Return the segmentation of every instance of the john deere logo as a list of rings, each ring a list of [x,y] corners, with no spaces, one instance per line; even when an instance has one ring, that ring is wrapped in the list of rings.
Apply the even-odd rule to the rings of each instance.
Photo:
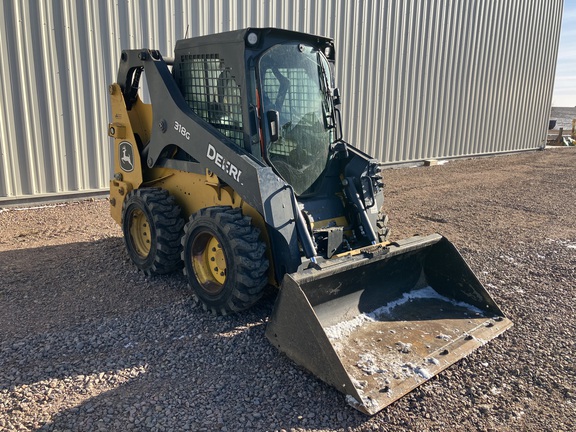
[[[134,160],[132,144],[128,142],[121,142],[119,146],[120,160],[120,166],[123,171],[127,172],[131,172],[134,168]]]

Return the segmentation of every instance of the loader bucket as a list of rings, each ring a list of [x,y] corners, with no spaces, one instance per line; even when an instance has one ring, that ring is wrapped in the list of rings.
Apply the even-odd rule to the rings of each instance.
[[[378,255],[332,259],[318,267],[291,274],[284,277],[266,335],[272,343],[294,361],[346,395],[347,403],[367,414],[374,414],[509,328],[513,324],[505,316],[470,269],[454,246],[444,237],[434,234],[426,237],[414,237],[391,245]]]

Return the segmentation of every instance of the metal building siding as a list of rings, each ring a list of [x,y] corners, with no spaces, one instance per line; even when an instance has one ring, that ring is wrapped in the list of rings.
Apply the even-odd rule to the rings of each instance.
[[[109,117],[107,86],[114,81],[121,48],[154,47],[170,57],[177,39],[252,26],[273,26],[334,37],[337,49],[337,81],[341,89],[345,139],[387,163],[539,148],[545,138],[559,38],[563,1],[511,0],[316,1],[312,0],[112,0],[95,2],[90,0],[0,0],[0,156],[0,203],[6,199],[107,189],[110,176],[111,143],[105,133]]]
[[[343,90],[345,137],[386,162],[397,162],[436,157],[448,157],[539,148],[544,142],[554,76],[562,7],[562,2],[508,1],[460,1],[350,2],[345,14],[358,24],[336,34],[338,47],[345,59],[356,59],[357,65],[345,71],[339,70],[339,81]],[[377,40],[366,41],[366,35],[378,36]]]

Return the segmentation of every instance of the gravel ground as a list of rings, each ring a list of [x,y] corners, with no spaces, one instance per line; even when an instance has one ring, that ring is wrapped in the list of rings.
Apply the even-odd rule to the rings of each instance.
[[[387,204],[395,240],[417,233],[441,232],[454,243],[516,326],[371,418],[349,407],[340,393],[306,373],[273,348],[264,337],[265,324],[273,306],[272,293],[249,312],[230,317],[214,317],[193,306],[184,278],[179,275],[148,278],[134,270],[125,253],[120,231],[109,216],[106,199],[24,210],[0,210],[0,342],[0,430],[167,430],[248,430],[444,430],[573,431],[576,411],[576,374],[574,362],[576,327],[575,308],[576,278],[576,148],[562,148],[545,151],[458,161],[430,168],[404,168],[385,171]]]

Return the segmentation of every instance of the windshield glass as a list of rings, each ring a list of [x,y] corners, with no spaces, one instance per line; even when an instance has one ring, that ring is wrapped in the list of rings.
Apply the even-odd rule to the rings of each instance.
[[[271,47],[259,60],[259,74],[261,83],[263,112],[275,111],[279,113],[278,141],[267,143],[267,154],[270,162],[287,183],[291,184],[298,195],[307,192],[325,169],[334,132],[333,108],[330,90],[332,81],[328,62],[321,52],[309,46],[298,44],[288,44]]]

